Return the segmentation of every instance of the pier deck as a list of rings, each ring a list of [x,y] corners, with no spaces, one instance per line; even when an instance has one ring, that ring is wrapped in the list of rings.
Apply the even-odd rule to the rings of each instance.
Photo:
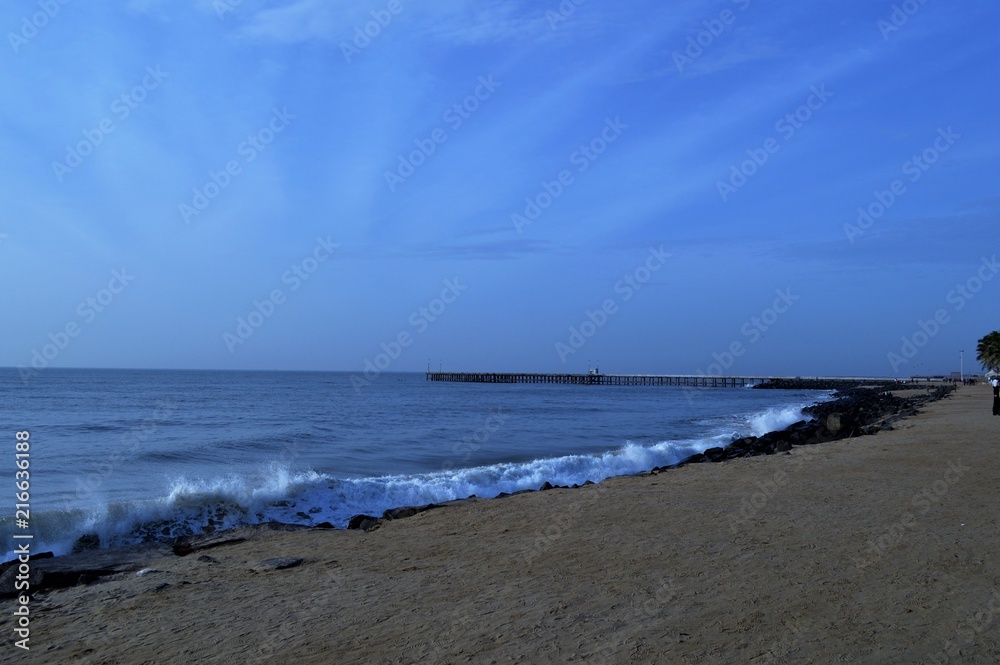
[[[519,373],[438,372],[426,372],[426,380],[433,381],[488,383],[541,383],[593,385],[643,386],[745,387],[777,380],[800,381],[847,381],[861,383],[881,383],[898,380],[893,378],[853,377],[797,377],[674,375],[608,374]]]

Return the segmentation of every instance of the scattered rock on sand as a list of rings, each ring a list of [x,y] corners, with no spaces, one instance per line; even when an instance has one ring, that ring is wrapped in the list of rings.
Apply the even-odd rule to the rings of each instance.
[[[147,545],[115,549],[87,550],[81,553],[52,558],[41,558],[32,562],[29,582],[31,592],[69,587],[97,582],[102,578],[121,573],[135,572],[145,567],[140,563],[152,549]],[[0,597],[11,597],[17,595],[17,590],[13,588],[20,566],[10,566],[0,578]]]
[[[304,558],[294,557],[277,557],[263,560],[256,565],[251,569],[255,572],[260,572],[272,570],[281,570],[296,567],[300,565],[304,562]]]
[[[382,519],[387,520],[402,519],[407,518],[422,512],[439,507],[435,504],[429,504],[422,506],[415,506],[399,507],[386,510],[383,514]]]
[[[351,518],[348,525],[348,529],[353,530],[358,530],[369,531],[377,527],[381,524],[381,519],[368,515],[360,514],[352,517]]]
[[[9,597],[15,597],[19,594],[15,586],[18,570],[15,566],[9,568],[0,578],[0,598]],[[29,574],[29,584],[31,589],[35,589],[41,586],[43,572],[33,567]]]
[[[179,556],[186,556],[197,551],[213,548],[218,546],[243,542],[246,538],[223,534],[208,534],[197,536],[183,536],[176,538],[171,548],[175,554]]]

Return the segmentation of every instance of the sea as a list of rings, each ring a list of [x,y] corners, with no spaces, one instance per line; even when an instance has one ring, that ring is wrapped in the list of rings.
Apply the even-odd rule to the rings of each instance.
[[[542,486],[584,484],[664,466],[741,436],[764,434],[803,419],[802,408],[831,398],[831,392],[679,387],[453,383],[426,381],[424,373],[383,373],[371,382],[352,381],[351,372],[105,370],[49,368],[23,380],[16,369],[0,369],[0,488],[0,545],[12,559],[16,534],[33,536],[32,552],[68,553],[82,536],[105,547],[172,539],[177,536],[271,521],[309,525],[329,522],[342,529],[356,513],[379,515],[388,508],[510,493]],[[16,498],[16,432],[29,431],[27,497]],[[16,514],[16,503],[28,503],[29,519]]]

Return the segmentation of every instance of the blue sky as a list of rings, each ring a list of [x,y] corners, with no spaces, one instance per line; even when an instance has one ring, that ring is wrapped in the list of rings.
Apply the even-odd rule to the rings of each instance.
[[[972,369],[976,339],[1000,326],[997,225],[1000,208],[1000,107],[996,3],[706,1],[657,3],[469,1],[340,3],[311,0],[90,3],[7,2],[0,11],[0,198],[0,275],[4,316],[0,328],[0,366],[345,370],[408,371],[436,368],[491,371],[584,371],[598,361],[603,372],[901,376],[957,370],[962,348]]]

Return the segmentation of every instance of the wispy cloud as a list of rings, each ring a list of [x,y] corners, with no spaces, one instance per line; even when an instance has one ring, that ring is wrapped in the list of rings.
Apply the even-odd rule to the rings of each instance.
[[[323,270],[324,285],[295,307],[317,330],[360,319],[371,329],[398,324],[390,283],[438,281],[442,262],[462,263],[463,275],[495,283],[496,336],[515,338],[524,311],[538,312],[538,325],[558,331],[572,324],[551,308],[553,293],[569,302],[596,303],[614,275],[652,244],[677,253],[678,288],[630,304],[629,340],[614,351],[640,365],[654,352],[675,368],[712,351],[696,333],[682,345],[663,345],[661,332],[681,316],[708,330],[731,324],[726,315],[780,286],[802,284],[817,307],[807,320],[782,319],[782,335],[815,340],[814,331],[863,319],[874,335],[897,336],[892,317],[924,307],[933,278],[960,272],[991,243],[998,220],[998,149],[995,42],[980,26],[996,24],[997,6],[989,0],[968,0],[960,12],[929,2],[885,41],[875,23],[892,9],[856,3],[752,3],[680,73],[671,58],[723,10],[744,5],[727,0],[613,3],[503,0],[406,1],[361,55],[347,62],[341,44],[384,14],[389,1],[227,0],[232,10],[218,17],[216,0],[126,0],[126,4],[71,3],[0,68],[0,194],[6,202],[0,275],[24,322],[4,333],[5,363],[16,365],[64,314],[52,303],[74,297],[66,285],[100,279],[114,263],[144,268],[134,299],[88,333],[91,356],[65,357],[66,362],[120,365],[121,338],[135,339],[134,364],[175,357],[178,365],[212,364],[217,332],[194,333],[219,312],[240,312],[266,287],[253,280],[287,269],[305,240],[327,233],[345,247],[338,257],[375,277],[352,280],[346,265]],[[842,230],[902,174],[900,166],[926,148],[940,126],[963,136],[852,244]],[[110,106],[140,84],[146,64],[171,74],[125,117]],[[350,367],[372,340],[344,327],[343,356],[330,358],[331,367]],[[995,289],[968,307],[968,327],[995,325]],[[53,176],[52,163],[77,149],[91,153],[62,183]],[[180,221],[178,203],[196,201],[196,190],[212,200],[191,226]],[[276,133],[266,125],[275,106],[297,116],[288,130]],[[290,342],[289,358],[310,367],[318,348]],[[511,220],[533,206],[545,210],[520,235]],[[844,344],[835,371],[866,371]],[[466,321],[456,309],[454,347],[467,344]],[[736,194],[722,198],[717,183],[745,177]],[[957,325],[941,336],[942,345],[966,344]],[[823,84],[833,95],[818,108],[807,102]],[[10,9],[9,30],[20,30],[22,10]],[[390,189],[386,174],[405,172],[406,182]],[[499,84],[488,96],[477,92],[484,77]],[[864,298],[869,282],[884,286],[878,299]],[[629,126],[610,142],[606,122]],[[105,117],[114,121],[114,131],[95,132]],[[801,371],[819,371],[805,354]],[[555,185],[566,170],[572,185]]]
[[[353,38],[355,30],[380,19],[385,25],[379,25],[378,30],[391,30],[392,22],[404,27],[401,33],[414,40],[428,37],[455,46],[545,37],[550,32],[547,19],[541,11],[526,11],[520,3],[504,0],[480,2],[473,0],[455,0],[425,4],[400,0],[398,13],[390,14],[384,6],[332,3],[321,0],[295,0],[279,6],[260,8],[233,16],[239,23],[238,33],[243,37],[255,41],[283,44],[296,44],[315,40],[336,42],[349,41]]]
[[[416,12],[419,16],[422,32],[426,35],[450,44],[459,45],[493,43],[511,40],[536,39],[549,33],[548,21],[538,12],[525,12],[520,3],[507,1],[493,2],[457,1],[432,6],[422,5]]]
[[[317,40],[325,41],[345,37],[363,14],[360,7],[348,8],[344,6],[320,0],[296,0],[281,6],[259,9],[245,14],[239,13],[233,16],[233,20],[239,21],[239,35],[253,41],[268,42],[283,44],[294,44]]]

